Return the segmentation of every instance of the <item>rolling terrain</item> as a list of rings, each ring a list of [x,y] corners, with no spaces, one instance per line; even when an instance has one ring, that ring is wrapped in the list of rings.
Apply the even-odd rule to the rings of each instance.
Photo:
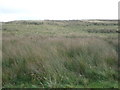
[[[23,20],[19,21],[3,22],[2,25],[2,77],[2,84],[4,88],[118,88],[118,50],[118,22],[115,20],[62,20],[64,21],[56,20],[46,20],[42,21],[38,20],[30,20],[26,21]]]

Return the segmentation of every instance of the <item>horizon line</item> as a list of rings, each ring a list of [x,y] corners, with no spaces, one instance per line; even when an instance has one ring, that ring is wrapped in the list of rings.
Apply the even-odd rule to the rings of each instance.
[[[120,20],[120,19],[17,19],[19,20],[15,19],[17,20],[12,20],[4,21],[0,21],[1,22],[7,22],[20,21],[75,21],[73,20],[80,21],[90,20],[94,20],[107,21],[115,21]]]

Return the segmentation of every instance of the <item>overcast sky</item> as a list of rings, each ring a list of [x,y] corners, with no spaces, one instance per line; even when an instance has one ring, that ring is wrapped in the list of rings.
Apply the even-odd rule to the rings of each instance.
[[[46,19],[55,20],[64,20],[81,19],[118,19],[118,1],[120,0],[0,0],[0,21],[4,21],[21,20],[42,20]]]

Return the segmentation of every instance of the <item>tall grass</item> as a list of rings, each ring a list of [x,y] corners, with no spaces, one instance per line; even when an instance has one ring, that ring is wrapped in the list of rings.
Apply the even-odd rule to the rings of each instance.
[[[109,84],[102,84],[101,87],[117,87],[117,82],[118,77],[117,72],[117,52],[112,45],[102,39],[92,37],[90,38],[76,38],[54,37],[46,37],[48,38],[34,37],[35,38],[25,37],[21,38],[14,36],[9,36],[9,38],[7,38],[4,34],[3,41],[3,45],[2,49],[3,53],[3,87],[13,87],[19,85],[18,87],[71,87],[95,87],[95,84],[94,86],[90,86],[92,82],[104,83],[103,81],[113,82],[116,83],[115,85],[113,84],[107,85]]]

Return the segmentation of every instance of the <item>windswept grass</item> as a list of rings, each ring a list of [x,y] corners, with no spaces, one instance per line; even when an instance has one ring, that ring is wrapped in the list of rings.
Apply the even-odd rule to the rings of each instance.
[[[93,35],[86,37],[78,36],[76,37],[77,33],[76,33],[73,38],[72,35],[67,36],[69,37],[59,35],[57,36],[43,36],[40,34],[36,35],[35,33],[26,35],[19,35],[14,33],[3,32],[3,45],[2,49],[3,53],[3,87],[23,87],[40,88],[38,87],[47,88],[58,88],[62,87],[67,88],[75,88],[73,87],[80,88],[102,88],[100,87],[109,88],[117,88],[118,86],[118,82],[117,81],[118,79],[117,58],[118,60],[117,51],[117,39],[112,40],[110,39],[97,37]]]

